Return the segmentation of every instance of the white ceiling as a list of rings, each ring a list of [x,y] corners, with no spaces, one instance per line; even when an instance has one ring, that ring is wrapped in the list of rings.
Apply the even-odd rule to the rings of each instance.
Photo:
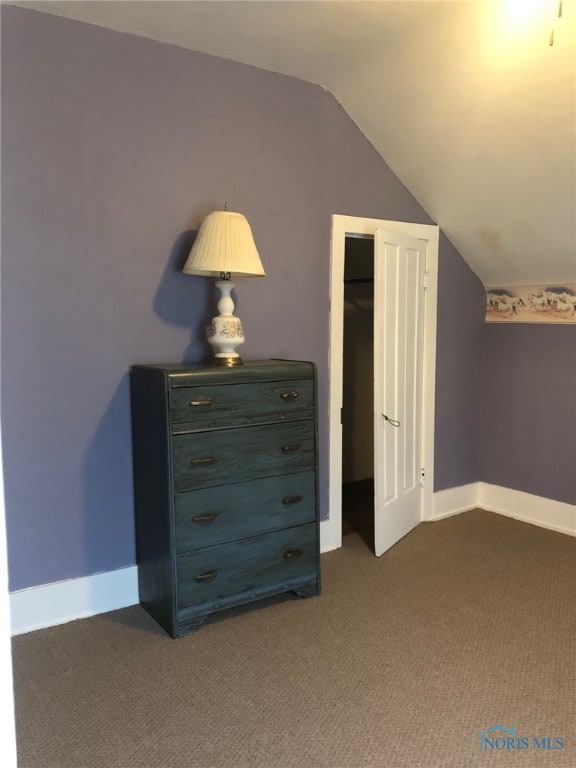
[[[563,0],[563,18],[556,18],[557,0],[396,0],[392,2],[363,2],[235,0],[140,2],[136,0],[55,1],[12,3],[213,54],[304,79],[328,88],[432,218],[440,225],[473,269],[488,286],[576,282],[576,0]],[[549,46],[549,34],[555,27],[555,43]],[[512,19],[514,7],[522,12]]]

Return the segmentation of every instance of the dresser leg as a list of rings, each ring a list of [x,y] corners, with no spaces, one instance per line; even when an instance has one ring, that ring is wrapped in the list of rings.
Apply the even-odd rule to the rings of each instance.
[[[293,590],[295,594],[303,598],[306,598],[319,595],[319,590],[318,583],[315,581],[308,584],[303,585]]]
[[[203,626],[207,618],[207,614],[193,619],[186,620],[186,628],[180,632],[179,636],[182,637],[190,635],[195,633],[199,629]]]

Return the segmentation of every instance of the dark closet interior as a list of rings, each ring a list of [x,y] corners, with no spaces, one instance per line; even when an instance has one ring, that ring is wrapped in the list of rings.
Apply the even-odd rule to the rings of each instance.
[[[373,548],[374,524],[374,430],[373,426],[374,294],[374,237],[347,236],[345,248],[344,298],[343,389],[342,433],[343,440],[342,451],[342,534],[346,535],[353,532],[359,532],[369,545]]]

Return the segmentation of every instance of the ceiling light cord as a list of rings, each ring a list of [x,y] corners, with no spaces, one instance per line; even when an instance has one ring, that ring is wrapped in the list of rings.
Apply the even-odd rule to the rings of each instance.
[[[558,18],[562,18],[563,14],[563,0],[559,0],[558,5],[558,9],[557,16]],[[555,30],[554,26],[551,30],[549,40],[549,46],[554,46]]]

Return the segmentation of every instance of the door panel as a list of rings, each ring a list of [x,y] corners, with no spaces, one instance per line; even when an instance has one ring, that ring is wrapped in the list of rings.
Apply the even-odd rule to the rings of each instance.
[[[377,229],[375,240],[375,288],[374,339],[375,367],[374,382],[375,496],[375,552],[380,555],[416,526],[421,518],[422,412],[422,377],[424,297],[423,280],[425,269],[425,241]]]

